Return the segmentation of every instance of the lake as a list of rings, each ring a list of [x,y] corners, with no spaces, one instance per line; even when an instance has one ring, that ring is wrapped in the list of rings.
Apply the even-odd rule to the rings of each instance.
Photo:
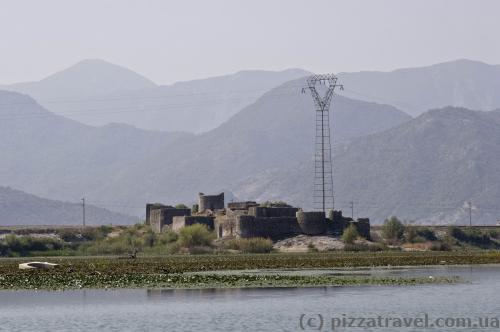
[[[0,291],[0,331],[304,331],[323,330],[360,331],[500,331],[495,322],[500,316],[500,266],[496,265],[478,266],[375,269],[359,269],[348,272],[381,275],[460,276],[465,282],[457,284],[438,284],[414,286],[384,286],[260,289],[194,290],[151,290],[137,289],[58,291]],[[455,327],[462,323],[476,324],[476,328]],[[341,270],[321,270],[316,273],[339,273]],[[427,327],[421,327],[419,319],[427,320]],[[399,322],[407,323],[409,327],[397,327]],[[430,327],[430,323],[449,327]],[[478,326],[487,324],[488,328]]]

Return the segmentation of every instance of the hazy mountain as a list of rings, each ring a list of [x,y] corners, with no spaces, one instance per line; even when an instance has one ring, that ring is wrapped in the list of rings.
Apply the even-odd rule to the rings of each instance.
[[[236,182],[270,168],[285,166],[312,156],[314,144],[314,114],[311,96],[300,93],[302,81],[293,81],[274,89],[233,117],[219,128],[198,136],[184,134],[149,132],[122,125],[112,125],[101,127],[90,127],[48,112],[26,96],[9,92],[0,92],[0,150],[4,158],[0,159],[0,183],[53,199],[78,200],[83,196],[97,205],[120,211],[142,214],[144,203],[148,201],[162,201],[173,203],[194,201],[199,191],[206,192],[233,191]],[[334,130],[336,139],[343,140],[383,130],[410,119],[408,115],[390,106],[369,103],[338,97],[335,101],[335,113]]]
[[[158,86],[133,71],[99,60],[86,60],[38,82],[23,83],[0,87],[4,89],[26,93],[35,98],[41,105],[55,113],[91,125],[103,125],[109,123],[125,123],[142,129],[168,131],[203,132],[213,129],[256,100],[265,92],[285,82],[310,74],[302,69],[290,69],[282,71],[269,71],[255,70],[243,71],[228,75],[177,83],[165,86]]]
[[[45,199],[20,191],[5,187],[0,186],[0,225],[8,226],[19,225],[82,225],[82,205],[79,203],[72,203]],[[132,224],[138,222],[138,218],[117,213],[90,205],[86,205],[86,224],[91,225],[114,224]]]
[[[169,202],[182,200],[188,202],[194,200],[198,192],[218,192],[222,187],[232,191],[240,198],[247,198],[238,194],[238,182],[270,169],[283,169],[292,164],[311,159],[314,153],[315,119],[311,95],[301,93],[302,80],[290,82],[274,89],[262,96],[258,101],[244,109],[218,128],[191,140],[167,147],[163,153],[158,153],[138,165],[133,166],[122,172],[116,180],[115,186],[109,189],[104,195],[115,195],[116,199],[130,200],[131,194],[127,189],[133,186],[135,190],[134,194],[144,198]],[[408,115],[390,106],[353,100],[337,96],[334,100],[334,109],[333,132],[335,141],[343,141],[356,137],[381,131],[411,119]],[[287,192],[281,192],[282,197],[289,197]],[[288,183],[296,180],[287,178]],[[309,177],[308,173],[301,176]]]
[[[114,178],[128,166],[140,163],[148,156],[181,139],[188,139],[191,135],[180,133],[148,132],[124,125],[114,124],[101,127],[90,127],[51,113],[40,106],[28,96],[12,92],[0,91],[0,164],[0,183],[45,197],[68,200],[76,200],[89,195],[88,187],[97,192],[112,183]]]
[[[157,85],[148,79],[126,68],[98,59],[92,59],[90,60],[84,60],[66,69],[51,75],[39,81],[14,84],[9,86],[2,86],[3,89],[15,91],[28,94],[43,103],[60,104],[75,102],[81,99],[90,99],[97,95],[112,93],[117,91],[138,90],[153,88]]]
[[[349,214],[349,202],[353,199],[357,216],[369,216],[376,222],[382,222],[387,216],[396,215],[409,221],[424,223],[446,224],[450,223],[467,224],[469,220],[467,202],[471,200],[473,207],[473,222],[480,224],[494,224],[500,217],[498,203],[500,199],[500,172],[498,167],[500,160],[500,112],[480,112],[451,107],[428,112],[413,120],[387,131],[360,138],[339,146],[334,161],[337,207],[343,209]],[[234,193],[241,197],[255,198],[267,197],[276,198],[285,196],[292,202],[310,206],[311,178],[303,175],[313,173],[312,163],[305,162],[296,164],[284,169],[268,170],[244,181]]]
[[[345,86],[345,90],[342,95],[357,99],[384,103],[392,105],[414,116],[418,115],[430,109],[451,106],[465,107],[471,109],[488,111],[500,107],[500,65],[491,65],[480,62],[467,60],[458,60],[425,67],[402,69],[389,72],[371,72],[343,73],[339,74],[340,80]]]

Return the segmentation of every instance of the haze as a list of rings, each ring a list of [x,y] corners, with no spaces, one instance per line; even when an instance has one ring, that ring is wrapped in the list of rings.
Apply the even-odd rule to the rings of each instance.
[[[370,1],[239,1],[216,0],[212,1],[110,1],[96,0],[74,1],[48,0],[44,1],[2,1],[0,13],[0,52],[2,56],[0,67],[0,83],[6,84],[15,82],[37,80],[86,58],[100,58],[130,68],[161,84],[225,74],[245,69],[270,69],[301,68],[316,72],[374,70],[383,70],[424,65],[461,58],[467,58],[492,63],[500,63],[500,45],[498,41],[500,2],[496,1]]]

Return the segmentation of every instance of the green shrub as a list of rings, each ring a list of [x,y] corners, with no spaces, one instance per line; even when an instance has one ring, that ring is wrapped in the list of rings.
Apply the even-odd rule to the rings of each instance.
[[[4,256],[25,256],[35,251],[40,252],[59,250],[63,248],[64,244],[58,239],[46,237],[17,236],[13,234],[8,234],[4,239],[0,241],[1,244],[0,249],[0,254]]]
[[[356,239],[357,239],[359,235],[357,230],[355,226],[351,224],[350,226],[345,229],[344,230],[342,236],[342,241],[346,244],[353,244]]]
[[[352,251],[356,252],[361,251],[365,251],[374,252],[388,250],[388,248],[384,245],[379,243],[375,244],[357,243],[359,244],[346,244],[344,248],[345,251]]]
[[[418,227],[417,230],[417,235],[422,238],[428,241],[436,241],[437,239],[437,238],[435,234],[430,228],[424,227]]]
[[[500,233],[499,231],[494,229],[495,230],[489,230],[488,233],[489,236],[494,239],[498,239],[500,237]]]
[[[262,203],[261,202],[260,206],[267,207],[290,207],[292,206],[283,201],[266,201]]]
[[[484,234],[480,231],[476,229],[471,229],[463,230],[457,227],[450,227],[448,231],[448,235],[460,241],[470,243],[475,245],[482,246],[490,245],[493,243],[488,235]]]
[[[417,232],[417,228],[414,226],[410,225],[406,227],[404,235],[405,241],[410,243],[414,243],[419,242],[419,237]]]
[[[183,204],[178,204],[174,206],[176,207],[174,208],[179,209],[189,209],[187,205]]]
[[[270,239],[260,238],[239,238],[237,239],[233,239],[226,242],[224,246],[227,249],[239,250],[245,253],[268,253],[272,251],[273,247],[273,243]]]
[[[68,242],[74,242],[81,241],[84,239],[83,238],[79,231],[78,231],[74,229],[59,229],[56,233],[63,241]]]
[[[189,253],[194,255],[198,255],[209,254],[213,253],[213,249],[209,247],[205,246],[195,246],[189,248]]]
[[[397,217],[393,216],[388,219],[385,220],[382,229],[383,234],[386,239],[391,240],[401,240],[403,236],[405,230],[405,226],[403,224]]]
[[[178,234],[171,230],[168,230],[158,235],[158,242],[162,244],[170,244],[176,242],[178,239]]]
[[[435,242],[431,245],[430,250],[435,251],[449,251],[451,250],[451,246],[448,242],[444,241],[439,241]]]
[[[437,238],[432,230],[428,228],[424,227],[415,226],[411,225],[407,225],[405,228],[404,237],[405,241],[411,243],[416,243],[428,241],[435,241],[438,239]]]
[[[82,230],[81,234],[82,238],[88,241],[91,241],[100,240],[106,237],[108,235],[103,233],[100,229],[101,228],[86,227]]]
[[[198,224],[187,226],[180,230],[179,235],[178,242],[180,246],[189,248],[199,246],[210,246],[212,242],[215,238],[215,234],[209,230],[206,225]]]
[[[157,240],[157,237],[154,231],[150,229],[143,235],[143,242],[144,246],[148,247],[152,247],[156,244]]]

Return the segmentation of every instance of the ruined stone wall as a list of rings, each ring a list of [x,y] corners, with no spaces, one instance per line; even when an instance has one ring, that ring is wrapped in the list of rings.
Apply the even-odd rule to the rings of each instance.
[[[227,204],[228,209],[233,210],[247,210],[251,207],[259,205],[254,201],[246,201],[244,202],[231,202]]]
[[[168,207],[164,207],[151,210],[150,219],[150,224],[152,229],[156,232],[162,232],[165,226],[171,225],[173,221],[173,217],[178,216],[188,216],[192,213],[190,209],[179,209]]]
[[[218,238],[236,237],[236,214],[235,214],[231,216],[225,215],[217,216],[215,219],[214,224],[214,228],[216,232]],[[237,214],[240,215],[242,214]]]
[[[358,218],[356,222],[352,222],[353,225],[355,225],[359,235],[369,240],[371,239],[370,226],[370,222],[368,218]]]
[[[275,239],[283,238],[283,237],[296,235],[302,233],[295,217],[281,217],[259,218],[249,215],[236,216],[235,229],[235,236],[246,238],[255,237],[261,237]]]
[[[224,193],[222,193],[218,195],[206,195],[202,193],[199,193],[199,212],[204,212],[205,210],[209,210],[216,211],[214,210],[224,209],[225,205],[224,200]]]
[[[245,238],[254,237],[261,237],[275,239],[301,234],[314,235],[328,234],[333,235],[342,235],[344,229],[348,227],[351,223],[357,228],[359,234],[365,238],[370,239],[370,226],[369,219],[359,219],[355,223],[351,219],[338,214],[334,222],[326,218],[323,212],[306,212],[298,211],[295,217],[285,217],[257,218],[251,215],[237,213],[242,211],[237,210],[225,215],[217,216],[214,223],[214,227],[218,238],[235,237],[241,237]]]
[[[316,212],[318,211],[311,212],[298,211],[296,214],[297,221],[302,232],[307,235],[318,235],[326,233],[327,225],[327,220],[324,212]]]
[[[296,212],[300,209],[292,207],[268,207],[254,206],[249,208],[248,214],[253,216],[257,218],[268,217],[266,218],[277,217],[295,217]]]
[[[150,203],[146,204],[146,217],[145,224],[149,225],[150,224],[151,212],[152,210],[164,207],[168,207],[167,206],[159,203]]]
[[[214,217],[208,216],[174,216],[173,219],[172,225],[172,229],[177,232],[184,227],[189,226],[195,224],[201,224],[205,225],[210,229],[214,229]]]
[[[348,227],[350,223],[349,222],[353,220],[351,218],[347,218],[342,215],[342,211],[338,210],[339,211],[330,211],[329,216],[329,220],[327,223],[327,231],[326,229],[327,234],[336,235],[342,235],[344,229]]]

